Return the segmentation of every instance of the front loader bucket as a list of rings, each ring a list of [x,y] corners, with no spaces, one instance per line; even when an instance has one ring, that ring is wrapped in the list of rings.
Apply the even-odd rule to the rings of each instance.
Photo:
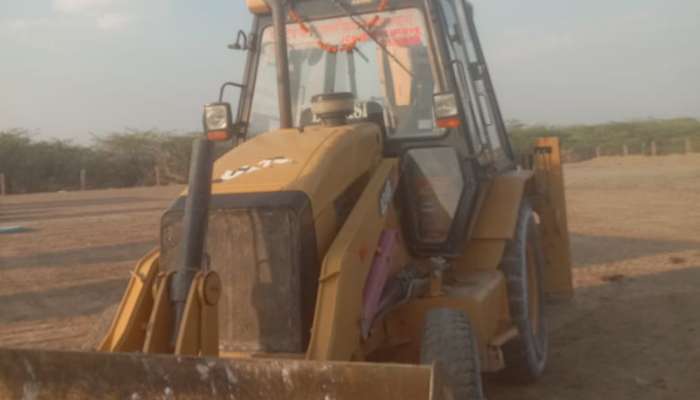
[[[440,378],[437,366],[413,366],[386,364],[332,363],[289,360],[262,360],[213,358],[209,359],[135,354],[58,352],[47,351],[2,349],[0,353],[0,399],[29,399],[33,400],[54,399],[71,400],[94,399],[126,399],[130,400],[167,399],[306,400],[312,399],[327,400],[360,399],[405,400],[452,400],[452,393]]]

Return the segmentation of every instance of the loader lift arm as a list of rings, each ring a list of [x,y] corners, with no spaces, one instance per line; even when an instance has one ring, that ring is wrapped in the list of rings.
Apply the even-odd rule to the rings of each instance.
[[[221,294],[222,284],[217,272],[209,270],[204,252],[210,198],[211,194],[212,142],[202,138],[194,141],[190,172],[190,184],[186,200],[185,221],[178,270],[169,272],[161,271],[158,251],[154,251],[139,262],[133,274],[114,320],[107,334],[98,347],[101,352],[137,352],[160,354],[218,356],[218,302]]]

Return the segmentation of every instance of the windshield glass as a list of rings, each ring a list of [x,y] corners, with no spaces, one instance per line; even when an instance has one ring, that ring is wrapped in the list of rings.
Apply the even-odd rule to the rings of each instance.
[[[348,16],[311,22],[302,22],[303,16],[287,27],[292,109],[295,126],[303,126],[312,123],[311,98],[317,94],[337,92],[352,92],[360,106],[369,102],[374,102],[382,106],[385,112],[385,126],[390,137],[406,136],[411,137],[439,135],[442,131],[435,127],[432,106],[434,87],[428,47],[428,36],[422,13],[414,8],[401,10],[357,15],[355,19],[366,26],[372,26],[371,32],[377,43]],[[254,96],[249,128],[250,137],[279,127],[279,116],[273,27],[267,27],[263,33],[261,52],[256,79]]]

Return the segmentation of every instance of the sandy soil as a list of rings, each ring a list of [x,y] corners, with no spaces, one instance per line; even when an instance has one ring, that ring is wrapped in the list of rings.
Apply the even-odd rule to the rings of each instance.
[[[493,400],[590,399],[699,399],[700,380],[700,155],[657,157],[608,157],[566,166],[567,192],[575,269],[576,298],[572,302],[553,306],[550,310],[551,349],[548,370],[540,383],[527,387],[507,387],[489,381],[489,398]]]
[[[0,226],[21,225],[31,230],[27,233],[0,236],[0,345],[64,349],[79,348],[95,317],[104,309],[119,300],[135,262],[156,245],[160,215],[183,188],[177,187],[150,188],[11,196],[0,199]]]
[[[575,266],[576,299],[550,306],[551,353],[548,371],[540,383],[526,387],[506,386],[491,377],[486,384],[490,400],[569,399],[656,399],[697,398],[700,391],[700,180],[700,155],[688,156],[604,158],[566,166],[570,226]],[[156,244],[159,215],[182,188],[167,187],[76,193],[58,193],[0,198],[0,226],[21,225],[31,230],[23,234],[0,235],[0,346],[21,346],[58,349],[80,348],[97,315],[119,299],[134,262]]]

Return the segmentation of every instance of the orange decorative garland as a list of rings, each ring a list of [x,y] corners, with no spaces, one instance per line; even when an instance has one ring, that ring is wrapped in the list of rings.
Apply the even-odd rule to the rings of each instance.
[[[358,42],[362,39],[362,35],[356,35],[346,43],[339,45],[330,44],[317,37],[317,46],[327,52],[332,53],[344,52],[351,53],[356,47]],[[289,13],[291,20],[298,24],[301,30],[305,33],[311,36],[316,36],[295,10],[290,10]],[[380,20],[379,16],[375,15],[366,26],[367,30],[371,31],[377,26]],[[385,11],[389,4],[389,0],[381,0],[376,12],[381,12]]]

